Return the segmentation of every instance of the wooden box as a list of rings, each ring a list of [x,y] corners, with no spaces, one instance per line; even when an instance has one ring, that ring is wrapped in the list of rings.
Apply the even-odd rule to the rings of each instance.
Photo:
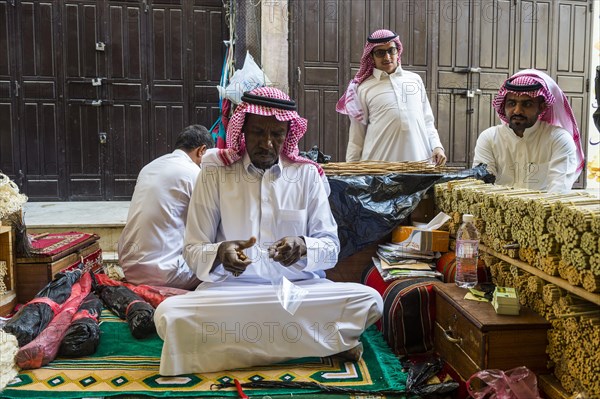
[[[0,292],[0,316],[6,316],[11,313],[17,302],[15,275],[14,240],[14,233],[11,226],[0,226],[0,260],[5,268],[2,279],[4,284],[5,289],[4,292]]]
[[[520,316],[497,315],[490,303],[464,300],[467,290],[459,288],[453,283],[436,285],[436,320],[434,330],[435,351],[455,369],[465,381],[477,371],[485,369],[496,369],[507,370],[520,366],[525,366],[536,373],[548,373],[546,349],[547,345],[547,330],[551,326],[545,319],[529,309],[521,308]]]
[[[93,270],[98,270],[102,265],[102,259],[101,250],[98,241],[99,237],[95,235],[89,235],[83,240],[75,243],[60,251],[23,258],[17,258],[16,263],[17,297],[18,303],[25,303],[29,301],[45,286],[53,279],[56,273],[76,267],[82,262]]]

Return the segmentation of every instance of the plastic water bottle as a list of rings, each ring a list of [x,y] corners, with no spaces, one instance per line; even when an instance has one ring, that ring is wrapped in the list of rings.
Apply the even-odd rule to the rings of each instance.
[[[477,268],[480,236],[474,223],[474,216],[469,214],[464,214],[462,223],[458,230],[456,238],[456,272],[455,281],[456,285],[462,288],[470,288],[475,286],[478,282],[477,275]]]

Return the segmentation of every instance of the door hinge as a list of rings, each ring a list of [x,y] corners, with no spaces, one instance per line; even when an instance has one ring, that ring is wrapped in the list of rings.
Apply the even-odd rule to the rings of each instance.
[[[19,97],[20,93],[20,85],[17,81],[13,82],[15,83],[14,94],[15,92],[15,97]]]
[[[143,0],[143,3],[144,13],[148,13],[149,9],[148,1],[147,0]]]
[[[589,94],[590,90],[590,78],[587,78],[586,81],[586,85],[585,83],[586,88],[586,92],[588,92]]]
[[[150,89],[149,85],[146,85],[145,88],[146,97],[146,101],[150,101],[151,100]]]
[[[590,0],[589,3],[589,12],[592,13],[593,13],[594,7],[593,8],[594,0]]]
[[[10,5],[14,7],[15,5],[16,7],[16,0],[8,0],[8,2]]]

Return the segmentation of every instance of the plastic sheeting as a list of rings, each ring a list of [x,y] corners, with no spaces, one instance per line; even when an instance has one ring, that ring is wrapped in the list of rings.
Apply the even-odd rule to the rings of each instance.
[[[105,305],[109,309],[120,318],[127,321],[130,330],[133,336],[138,339],[144,338],[156,332],[155,324],[153,320],[154,308],[135,293],[125,286],[111,286],[97,285],[96,289]]]
[[[473,168],[455,173],[439,174],[417,174],[393,173],[381,175],[328,176],[331,192],[329,199],[333,214],[338,224],[338,234],[341,245],[339,260],[347,257],[359,251],[365,247],[382,239],[411,214],[427,191],[436,184],[458,179],[475,178],[488,182],[492,182],[493,177],[486,169],[485,164]]]
[[[60,306],[70,297],[73,284],[78,281],[82,274],[81,269],[74,269],[76,270],[57,273],[53,280],[49,283],[29,302],[14,316],[7,322],[3,330],[16,336],[20,347],[25,346],[38,336],[46,327],[60,309]]]
[[[102,302],[92,291],[82,302],[77,310],[69,327],[60,345],[58,355],[66,357],[81,357],[90,355],[95,353],[99,344],[100,336],[99,318],[103,307]]]

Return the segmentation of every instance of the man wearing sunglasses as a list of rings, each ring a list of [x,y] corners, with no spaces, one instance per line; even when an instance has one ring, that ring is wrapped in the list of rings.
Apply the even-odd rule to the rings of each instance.
[[[434,118],[422,80],[419,75],[402,69],[400,62],[402,45],[396,33],[382,29],[376,31],[369,36],[362,55],[360,69],[337,104],[337,111],[350,117],[349,139],[345,161],[418,161],[427,160],[437,165],[445,165],[446,156],[434,123]]]

